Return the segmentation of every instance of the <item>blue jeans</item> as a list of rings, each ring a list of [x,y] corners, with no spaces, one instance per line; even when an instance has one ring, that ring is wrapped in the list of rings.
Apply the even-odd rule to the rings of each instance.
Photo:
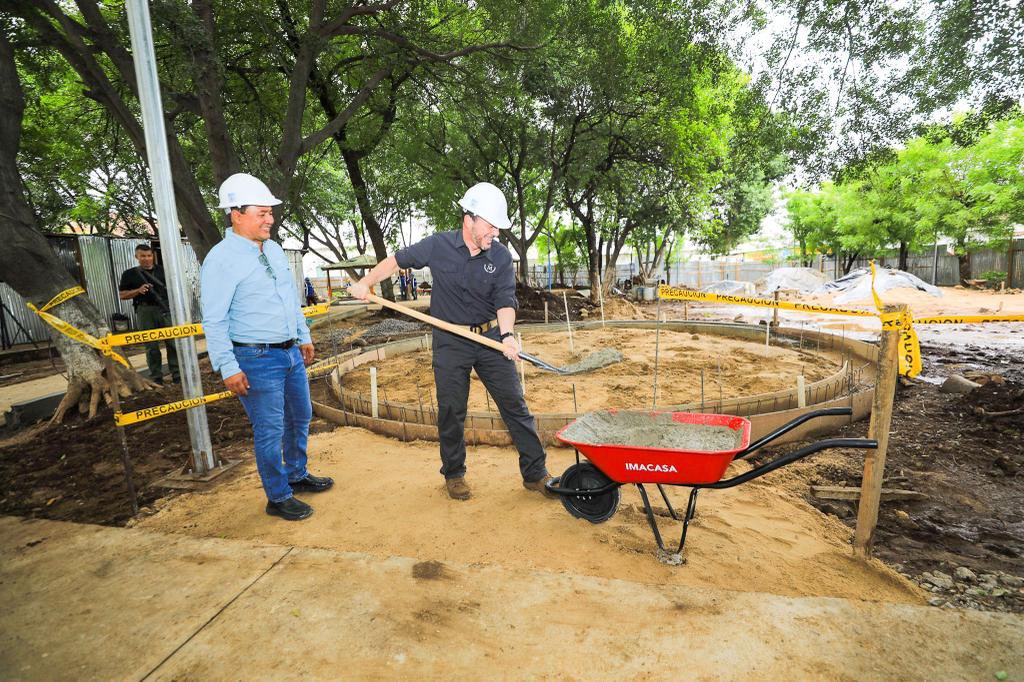
[[[265,492],[269,501],[280,502],[293,496],[290,484],[303,478],[308,474],[306,467],[309,423],[313,415],[306,369],[298,346],[283,349],[260,347],[233,347],[235,356],[250,385],[247,395],[240,398],[253,426],[255,459]]]

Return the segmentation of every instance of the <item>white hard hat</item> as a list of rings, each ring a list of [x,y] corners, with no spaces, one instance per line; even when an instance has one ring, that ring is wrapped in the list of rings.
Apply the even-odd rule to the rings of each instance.
[[[465,211],[482,218],[499,229],[507,229],[511,227],[511,222],[508,216],[507,202],[501,190],[493,184],[485,182],[481,182],[469,188],[458,203]]]
[[[219,207],[229,213],[231,208],[248,205],[263,206],[276,206],[283,202],[276,198],[265,184],[254,176],[244,173],[236,173],[227,178],[219,188]]]

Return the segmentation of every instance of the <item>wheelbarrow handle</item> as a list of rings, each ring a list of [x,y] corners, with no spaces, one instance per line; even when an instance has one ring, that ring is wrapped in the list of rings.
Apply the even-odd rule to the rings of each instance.
[[[816,410],[800,416],[759,439],[737,454],[733,459],[741,459],[746,458],[765,445],[812,419],[829,416],[847,416],[852,415],[852,407],[835,407]]]
[[[833,448],[851,448],[872,449],[878,446],[877,440],[857,438],[835,438],[816,442],[803,447],[737,476],[709,484],[702,484],[694,487],[718,489],[729,488],[750,481],[822,450]]]

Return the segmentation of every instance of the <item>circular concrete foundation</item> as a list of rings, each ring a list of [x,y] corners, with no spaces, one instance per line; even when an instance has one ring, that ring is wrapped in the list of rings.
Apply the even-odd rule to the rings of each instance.
[[[814,381],[807,378],[801,398],[798,377],[801,371],[794,371],[782,389],[744,395],[739,391],[721,390],[715,385],[715,362],[707,362],[703,400],[673,401],[673,388],[664,386],[664,368],[659,368],[663,384],[658,391],[657,410],[721,413],[744,416],[752,421],[752,438],[756,438],[807,411],[824,407],[851,406],[856,420],[869,414],[877,348],[871,344],[829,333],[782,328],[770,330],[769,339],[772,347],[799,348],[799,353],[813,358],[815,352],[828,357],[829,371],[818,371]],[[366,385],[353,387],[350,374],[364,370],[366,365],[379,365],[378,375],[412,353],[429,353],[429,334],[341,354],[318,362],[311,375],[325,377],[314,390],[314,411],[321,417],[340,424],[358,426],[403,440],[437,440],[434,382],[423,380],[410,398],[388,394],[384,380],[375,399]],[[760,346],[766,340],[765,326],[672,320],[659,323],[627,320],[606,322],[604,339],[610,331],[626,340],[631,335],[657,336],[660,362],[670,358],[681,334],[696,335],[710,347],[711,351],[741,342]],[[536,418],[538,431],[545,444],[556,444],[555,433],[576,418],[570,390],[574,377],[526,376],[526,397]],[[467,444],[511,445],[511,441],[501,419],[489,401],[474,408],[472,399],[466,421]],[[650,410],[654,390],[654,361],[629,366],[644,395],[634,397],[634,402],[617,405],[620,409]],[[852,418],[835,417],[815,420],[787,434],[779,442],[828,433]],[[530,336],[540,339],[565,331],[564,325],[520,325],[527,351],[535,352]],[[532,402],[552,404],[551,393],[560,391],[565,394],[557,411],[537,411]],[[584,398],[578,412],[605,408],[613,405],[588,402],[589,395]],[[600,321],[574,325],[574,332],[603,329]],[[751,373],[768,360],[751,356]],[[639,370],[649,369],[645,377],[635,374]],[[558,352],[548,344],[548,355]],[[415,364],[430,363],[425,357]]]

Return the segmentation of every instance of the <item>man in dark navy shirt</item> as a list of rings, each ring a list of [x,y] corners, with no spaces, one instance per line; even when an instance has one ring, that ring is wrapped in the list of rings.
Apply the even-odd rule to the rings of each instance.
[[[543,485],[550,477],[546,469],[546,454],[536,432],[535,421],[524,400],[521,384],[513,361],[518,359],[518,348],[513,331],[518,304],[515,294],[515,276],[511,254],[497,239],[499,230],[510,227],[506,201],[500,190],[490,183],[479,183],[468,190],[459,203],[463,209],[462,230],[437,233],[403,249],[380,263],[349,290],[356,299],[365,300],[370,288],[401,269],[430,267],[433,279],[430,312],[436,317],[499,341],[505,346],[504,354],[437,328],[433,333],[433,363],[438,405],[437,421],[442,465],[440,472],[445,478],[448,494],[452,499],[467,500],[472,495],[465,481],[466,447],[464,437],[470,370],[475,370],[496,404],[517,449],[524,488],[550,496]]]

